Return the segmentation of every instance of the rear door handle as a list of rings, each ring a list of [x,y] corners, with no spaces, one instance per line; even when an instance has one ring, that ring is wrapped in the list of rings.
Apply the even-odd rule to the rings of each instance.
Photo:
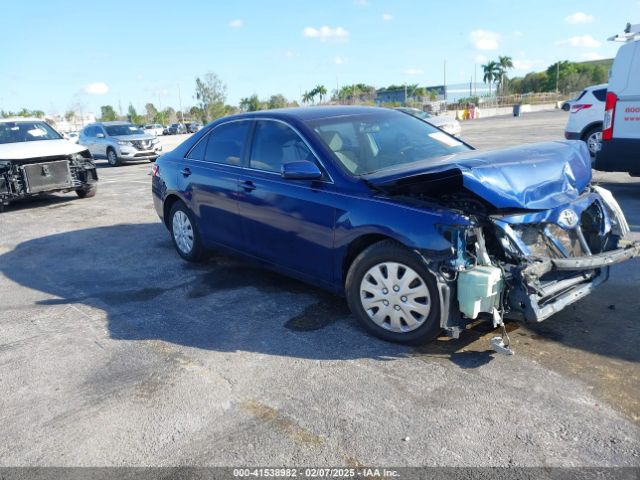
[[[181,170],[181,174],[186,177],[190,176],[192,173],[190,169],[188,168],[183,168],[185,169]]]
[[[247,181],[242,182],[242,187],[245,191],[249,192],[255,190],[256,188],[255,184],[250,180],[245,180]]]

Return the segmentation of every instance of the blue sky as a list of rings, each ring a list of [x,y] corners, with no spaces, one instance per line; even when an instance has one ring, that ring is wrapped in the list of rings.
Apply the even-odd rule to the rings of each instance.
[[[4,42],[0,59],[0,109],[15,110],[23,107],[61,113],[80,103],[85,111],[99,112],[99,105],[120,103],[124,112],[130,101],[140,112],[146,102],[178,108],[178,87],[183,107],[194,104],[194,78],[212,70],[227,84],[228,103],[237,104],[240,98],[256,93],[263,98],[278,92],[298,101],[301,92],[323,83],[330,92],[338,85],[362,82],[379,87],[394,83],[443,84],[443,61],[447,61],[447,83],[470,82],[476,63],[479,78],[481,64],[500,55],[511,55],[517,68],[510,76],[541,70],[559,59],[580,60],[613,57],[619,45],[605,39],[621,31],[627,22],[640,23],[640,0],[540,0],[533,2],[518,0],[467,0],[449,1],[413,0],[233,1],[118,1],[93,2],[69,0],[62,2],[2,2],[1,22]]]

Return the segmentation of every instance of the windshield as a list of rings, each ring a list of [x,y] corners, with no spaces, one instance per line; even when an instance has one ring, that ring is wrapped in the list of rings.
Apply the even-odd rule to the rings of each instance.
[[[113,125],[105,126],[106,131],[109,136],[120,136],[140,134],[144,133],[140,128],[134,125],[130,124],[124,124],[122,125]]]
[[[411,116],[391,111],[382,111],[371,114],[335,117],[307,122],[309,126],[315,131],[323,142],[334,154],[339,163],[352,175],[363,175],[395,166],[470,150],[470,148],[453,137],[426,123]]]
[[[15,122],[0,122],[0,144],[47,140],[55,140],[63,138],[58,133],[45,122],[39,121],[17,121]]]

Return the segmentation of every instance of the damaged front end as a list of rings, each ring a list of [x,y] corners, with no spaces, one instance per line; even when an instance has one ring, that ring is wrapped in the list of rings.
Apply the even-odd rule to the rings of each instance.
[[[7,159],[0,159],[0,209],[14,200],[44,193],[79,191],[89,188],[98,181],[97,170],[87,149],[73,154],[15,160]]]
[[[428,208],[440,207],[464,214],[469,220],[469,225],[440,227],[440,233],[453,245],[449,259],[430,259],[426,251],[422,256],[451,300],[447,317],[442,317],[441,326],[454,337],[472,320],[482,316],[492,318],[495,326],[503,325],[502,318],[540,322],[587,295],[609,278],[609,266],[640,256],[640,242],[626,243],[623,237],[630,231],[623,213],[610,191],[590,185],[591,173],[586,152],[581,146],[541,144],[496,152],[473,153],[473,158],[448,160],[446,170],[441,166],[435,171],[423,171],[388,179],[369,179],[376,189],[401,201]],[[527,157],[536,161],[519,162],[509,159]]]

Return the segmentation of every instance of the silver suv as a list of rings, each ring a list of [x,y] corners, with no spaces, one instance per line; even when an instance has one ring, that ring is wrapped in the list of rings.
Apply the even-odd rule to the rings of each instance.
[[[88,125],[81,131],[78,143],[87,147],[94,158],[106,158],[110,166],[120,166],[124,161],[141,160],[147,160],[153,162],[160,154],[162,147],[159,140],[154,136],[146,133],[138,127],[130,123],[121,121],[95,123]]]

